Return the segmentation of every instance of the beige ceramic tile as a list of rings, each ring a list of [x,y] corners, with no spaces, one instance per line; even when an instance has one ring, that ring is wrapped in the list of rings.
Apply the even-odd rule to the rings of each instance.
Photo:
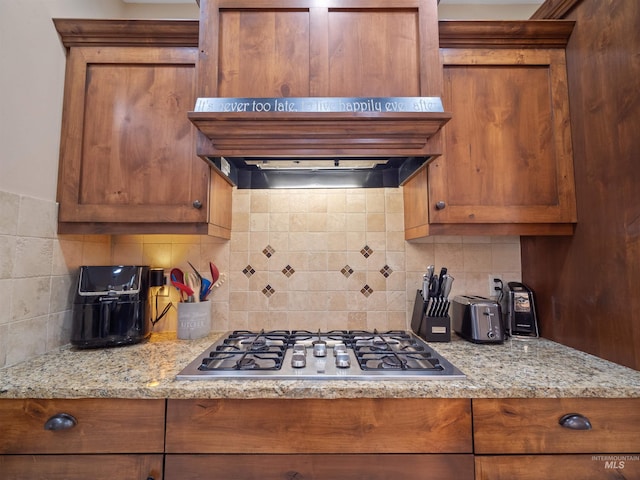
[[[7,365],[12,365],[41,354],[45,353],[47,340],[47,325],[48,315],[41,316],[11,323],[8,327],[8,332],[6,362]]]
[[[79,267],[82,265],[82,260],[83,244],[81,240],[69,239],[65,236],[62,236],[53,241],[52,252],[52,275],[61,275],[70,274],[77,275]]]
[[[106,242],[88,242],[83,242],[82,259],[82,265],[109,265],[112,263],[111,258],[111,245]]]
[[[269,221],[270,217],[268,213],[252,213],[250,219],[250,232],[269,232]]]
[[[487,272],[491,270],[492,262],[492,249],[490,244],[471,244],[463,243],[464,266],[464,270],[466,273],[473,272]]]
[[[7,278],[11,278],[14,267],[14,261],[16,249],[16,236],[0,236],[0,279]]]
[[[46,350],[49,351],[67,344],[70,343],[72,327],[72,310],[68,309],[57,313],[50,314],[47,326]]]
[[[8,345],[9,330],[9,326],[0,324],[0,369],[6,365],[6,357]]]
[[[20,196],[15,194],[0,191],[0,235],[16,235],[18,231],[18,224],[20,200]]]
[[[253,218],[253,214],[262,213],[267,213],[269,210],[269,196],[267,192],[259,191],[252,191],[251,195],[250,204],[250,209]]]
[[[15,248],[15,253],[12,277],[17,278],[51,275],[53,252],[53,239],[30,237],[17,237]]]
[[[141,265],[164,266],[157,262],[160,260],[153,257],[145,261],[143,253],[144,246],[142,243],[115,243],[112,247],[112,264],[133,265]],[[162,244],[154,244],[149,246],[155,247]]]
[[[13,301],[11,292],[13,287],[14,279],[0,279],[0,291],[5,292],[4,300],[3,304],[3,308],[0,308],[0,325],[6,324],[10,322],[12,318],[11,316],[12,306]]]
[[[373,213],[385,213],[385,197],[383,189],[366,189],[365,195],[366,199],[366,212],[370,214]]]
[[[44,277],[20,278],[12,280],[11,293],[12,302],[11,307],[11,317],[13,321],[43,316],[49,314],[49,306],[51,277]]]
[[[50,239],[55,237],[55,233],[57,229],[57,205],[55,202],[47,201],[26,196],[22,196],[20,200],[20,209],[17,234],[24,236],[37,237]]]
[[[49,308],[49,313],[59,313],[71,309],[74,301],[78,281],[76,276],[66,275],[60,276],[51,276],[51,294]]]
[[[512,244],[492,244],[492,270],[500,272],[503,271],[513,272],[517,271],[521,271],[521,260],[520,243],[514,243]]]
[[[366,198],[365,193],[359,190],[348,190],[346,197],[346,211],[350,213],[366,213]]]

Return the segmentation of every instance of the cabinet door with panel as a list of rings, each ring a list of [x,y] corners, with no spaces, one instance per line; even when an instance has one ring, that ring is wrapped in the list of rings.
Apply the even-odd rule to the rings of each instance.
[[[166,479],[212,478],[211,471],[225,478],[267,479],[292,478],[336,479],[363,478],[381,479],[394,478],[419,479],[427,478],[454,479],[473,478],[470,401],[466,399],[321,399],[189,400],[168,400],[165,475]]]
[[[511,44],[488,47],[457,47],[441,48],[444,83],[443,104],[453,117],[443,129],[443,155],[433,160],[425,171],[409,180],[405,189],[405,208],[409,211],[406,224],[406,239],[413,239],[432,234],[538,235],[571,234],[577,219],[565,57],[564,48],[544,48],[534,44],[549,36],[540,34],[540,40],[533,38],[538,27],[527,25],[531,41],[525,39],[521,49]],[[512,35],[503,23],[487,31],[485,39],[474,38],[474,44],[497,38],[497,32]],[[450,33],[442,43],[456,46],[456,29],[445,25],[445,31]],[[559,32],[564,35],[568,25],[562,23]],[[465,28],[484,28],[462,23]]]
[[[4,432],[0,438],[0,477],[18,479],[46,478],[51,479],[97,478],[162,479],[164,439],[165,400],[92,399],[55,400],[51,399],[0,399],[0,423]]]
[[[59,233],[209,233],[211,220],[210,189],[213,189],[210,167],[195,154],[196,130],[186,116],[195,104],[195,68],[197,57],[197,24],[166,21],[129,22],[113,20],[94,21],[55,19],[56,26],[68,48],[58,185]],[[219,237],[230,238],[230,221],[222,225],[212,224]],[[217,195],[231,198],[231,190],[223,188]]]
[[[569,473],[570,478],[596,479],[603,478],[639,478],[640,471],[640,399],[560,398],[540,399],[473,399],[473,412],[474,447],[477,479],[509,479],[513,478],[532,479],[565,479]]]

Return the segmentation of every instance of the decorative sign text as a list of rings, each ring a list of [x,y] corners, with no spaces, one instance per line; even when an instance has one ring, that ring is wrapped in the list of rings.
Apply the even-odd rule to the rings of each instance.
[[[198,98],[195,108],[195,112],[221,112],[225,113],[246,112],[315,112],[319,113],[332,112],[444,112],[440,97],[300,97],[278,98],[215,98]]]

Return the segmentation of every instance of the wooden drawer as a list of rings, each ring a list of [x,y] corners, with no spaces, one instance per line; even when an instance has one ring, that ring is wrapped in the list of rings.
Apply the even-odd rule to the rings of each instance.
[[[0,455],[0,478],[4,479],[19,480],[45,479],[50,480],[102,480],[158,480],[162,480],[163,457],[160,453],[156,455],[16,455]]]
[[[476,454],[505,453],[521,454],[534,453],[640,453],[640,399],[563,399],[473,399],[474,448]],[[574,430],[560,426],[559,421],[565,414],[578,413],[588,418],[592,426],[592,430]]]
[[[168,400],[166,453],[428,453],[472,453],[470,400],[466,399],[272,399],[239,400],[229,399],[206,400]]]
[[[428,455],[421,454],[409,455],[383,454],[369,455],[348,455],[167,455],[165,466],[165,479],[170,480],[199,480],[213,477],[212,472],[215,472],[215,478],[253,480],[311,479],[318,480],[342,480],[357,479],[378,480],[400,479],[405,480],[424,480],[430,478],[444,480],[461,480],[474,478],[474,463],[472,454]]]
[[[165,400],[86,399],[64,400],[8,399],[0,401],[0,423],[3,431],[0,437],[0,453],[10,454],[15,453],[163,453]],[[62,413],[69,414],[77,420],[77,424],[72,428],[60,430],[45,430],[45,424],[49,418]]]
[[[475,461],[476,471],[476,480],[541,480],[565,480],[569,478],[582,480],[625,479],[640,479],[640,460],[638,455],[542,455],[522,456],[518,455],[498,456],[477,456]]]

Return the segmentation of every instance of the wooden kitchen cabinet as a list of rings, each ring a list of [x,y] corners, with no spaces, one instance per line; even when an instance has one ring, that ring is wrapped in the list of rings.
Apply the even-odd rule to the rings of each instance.
[[[219,175],[196,155],[196,130],[187,117],[196,100],[195,91],[198,23],[165,21],[68,20],[56,19],[55,24],[68,51],[65,86],[58,188],[59,216],[59,233],[205,233],[230,238],[230,210],[232,187],[219,182]],[[212,195],[219,199],[216,203],[211,202]],[[218,206],[229,211],[215,211]]]
[[[167,479],[209,478],[212,472],[226,472],[222,477],[269,479],[296,477],[317,479],[354,478],[458,479],[473,478],[470,401],[463,399],[333,399],[185,400],[168,400],[167,425],[165,475]]]
[[[440,49],[444,71],[443,107],[452,113],[452,118],[442,131],[444,142],[443,155],[436,158],[404,184],[405,211],[405,237],[409,240],[435,234],[530,235],[571,234],[577,220],[564,46],[572,29],[572,22],[440,22]]]
[[[164,439],[164,420],[165,400],[85,399],[63,400],[41,399],[0,399],[0,423],[4,432],[0,438],[0,478],[23,479],[43,478],[52,479],[92,478],[109,479],[117,478],[136,479],[162,479]],[[56,424],[68,427],[55,430],[47,429],[47,425]]]
[[[586,479],[615,478],[640,478],[640,399],[560,398],[550,399],[473,399],[473,420],[476,479],[563,479],[568,477]],[[560,420],[566,415],[579,415],[587,419],[592,427],[588,430],[576,430],[560,426]]]

